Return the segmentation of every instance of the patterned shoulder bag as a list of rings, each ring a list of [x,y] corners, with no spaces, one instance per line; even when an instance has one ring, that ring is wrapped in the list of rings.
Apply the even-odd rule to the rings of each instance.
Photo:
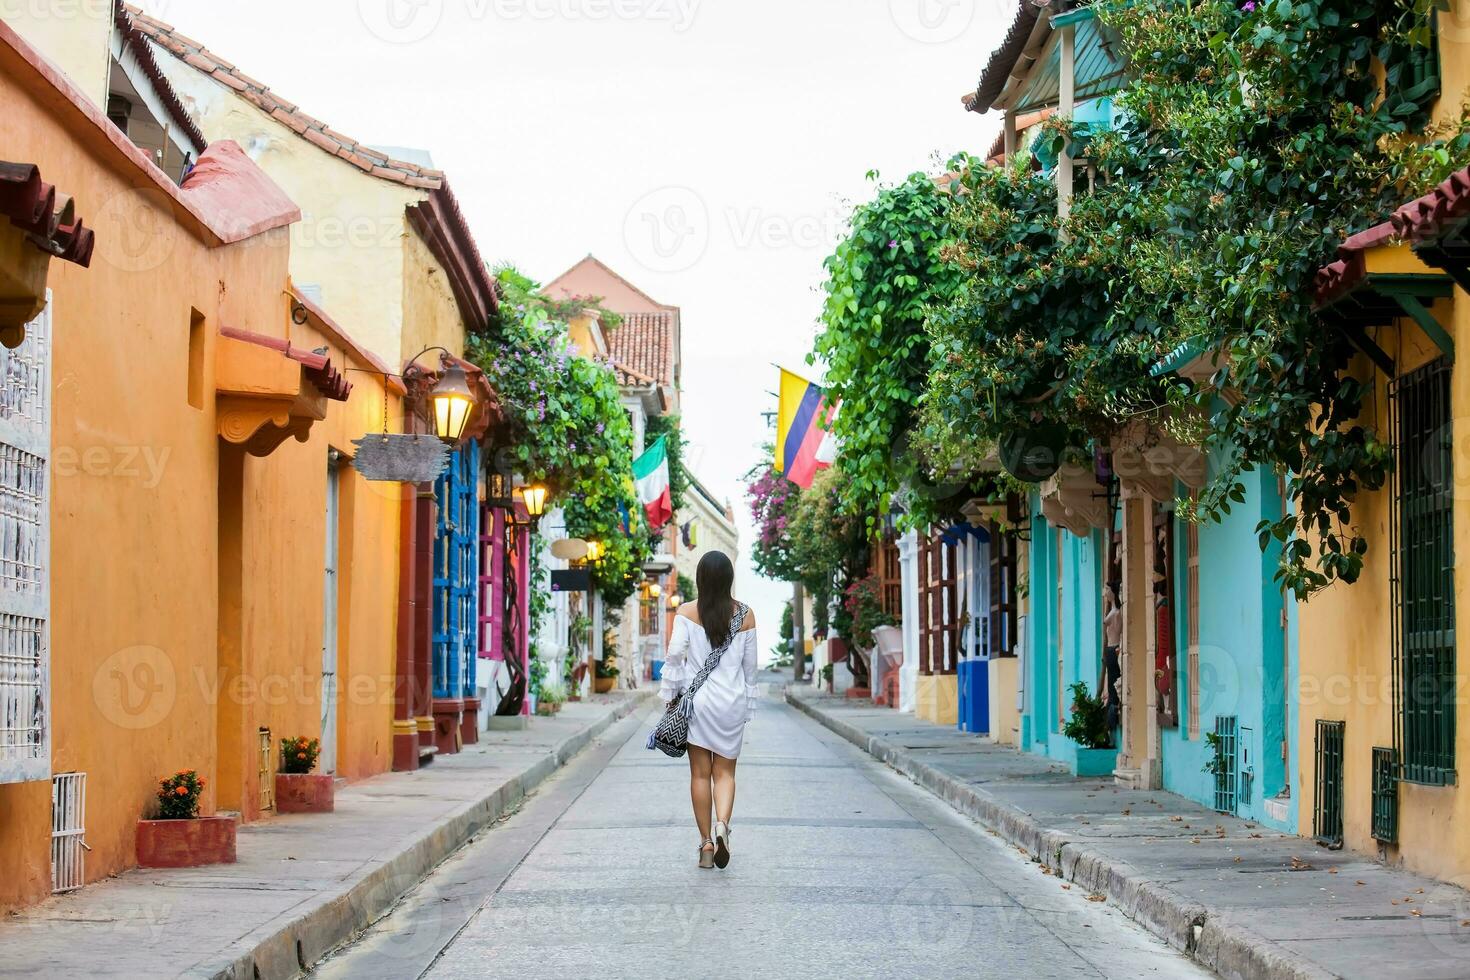
[[[687,751],[689,730],[694,708],[694,698],[700,688],[717,667],[724,654],[729,648],[740,629],[748,612],[748,606],[737,603],[725,641],[709,655],[696,676],[686,689],[669,702],[663,715],[647,742],[647,749],[657,749],[674,758],[683,757]]]

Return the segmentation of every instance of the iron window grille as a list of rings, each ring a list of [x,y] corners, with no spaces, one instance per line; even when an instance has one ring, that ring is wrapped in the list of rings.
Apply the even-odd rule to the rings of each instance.
[[[1395,439],[1396,463],[1393,481],[1394,503],[1391,525],[1392,673],[1396,706],[1394,744],[1400,765],[1399,778],[1414,783],[1445,785],[1455,782],[1455,608],[1454,585],[1452,417],[1450,401],[1451,361],[1443,357],[1390,383],[1390,427]]]
[[[1236,807],[1238,773],[1237,760],[1238,716],[1217,716],[1215,720],[1215,736],[1214,747],[1216,754],[1214,773],[1214,809],[1219,813],[1234,814]]]
[[[1344,768],[1345,722],[1318,719],[1316,723],[1315,749],[1316,763],[1316,793],[1314,811],[1314,836],[1319,842],[1335,847],[1341,845],[1343,840]]]
[[[1397,780],[1396,776],[1397,762],[1394,749],[1390,747],[1373,747],[1372,754],[1372,834],[1374,839],[1386,843],[1395,843],[1397,839]]]
[[[85,881],[85,851],[89,849],[85,843],[85,773],[73,772],[53,775],[51,855],[53,893],[69,892],[81,888]]]

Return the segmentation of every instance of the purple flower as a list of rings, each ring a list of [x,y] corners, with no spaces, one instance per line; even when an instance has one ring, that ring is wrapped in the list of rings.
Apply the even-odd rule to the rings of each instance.
[[[1247,12],[1254,12],[1257,7],[1255,0],[1246,0],[1241,9]]]
[[[889,241],[888,246],[889,250],[896,250],[899,246],[899,242],[895,239]]]

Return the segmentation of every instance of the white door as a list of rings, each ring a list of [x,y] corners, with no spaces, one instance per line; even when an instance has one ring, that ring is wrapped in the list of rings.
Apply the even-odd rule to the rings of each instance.
[[[337,711],[337,631],[339,532],[339,454],[334,450],[329,453],[326,488],[326,531],[322,665],[321,723],[319,770],[325,774],[336,771]]]

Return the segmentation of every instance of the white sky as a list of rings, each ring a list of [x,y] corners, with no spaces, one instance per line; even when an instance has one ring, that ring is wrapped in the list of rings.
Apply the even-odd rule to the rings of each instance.
[[[752,533],[741,479],[768,433],[761,412],[775,409],[776,362],[802,369],[820,309],[821,266],[840,233],[849,202],[867,198],[870,168],[892,181],[961,149],[983,154],[999,128],[998,118],[965,113],[959,103],[1014,16],[1013,0],[317,0],[144,0],[143,6],[336,129],[370,144],[422,147],[446,170],[487,261],[509,260],[544,283],[590,251],[656,298],[684,309],[684,412],[692,467],[716,495],[734,501],[741,523],[743,557],[737,589],[765,624],[768,649],[788,587],[756,579],[747,559]]]

